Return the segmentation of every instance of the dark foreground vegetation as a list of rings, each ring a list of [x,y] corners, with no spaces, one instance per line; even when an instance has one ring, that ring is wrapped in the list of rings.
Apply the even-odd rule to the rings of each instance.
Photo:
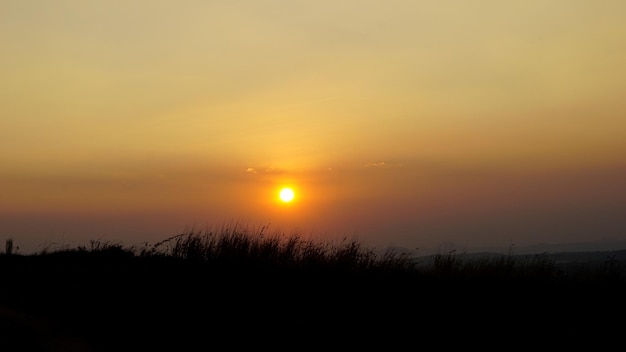
[[[393,346],[415,349],[419,346],[444,346],[500,343],[517,346],[553,340],[562,348],[571,342],[594,341],[594,347],[622,337],[626,288],[624,263],[610,256],[600,263],[558,263],[546,255],[524,256],[507,255],[469,258],[450,252],[422,258],[396,252],[378,253],[351,240],[322,244],[294,236],[266,235],[263,228],[254,230],[224,227],[218,231],[190,231],[154,244],[127,247],[121,244],[94,241],[85,246],[42,251],[31,255],[14,254],[13,242],[7,241],[5,252],[0,255],[0,351],[196,351],[274,348],[294,350],[374,347],[381,342],[386,350],[397,350]]]

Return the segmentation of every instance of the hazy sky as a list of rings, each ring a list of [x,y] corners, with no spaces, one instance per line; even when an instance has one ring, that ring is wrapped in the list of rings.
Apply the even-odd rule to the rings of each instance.
[[[619,0],[432,1],[412,0],[274,0],[174,1],[2,0],[0,8],[0,241],[11,237],[24,251],[40,249],[47,244],[81,244],[97,239],[134,243],[161,240],[194,225],[198,229],[236,221],[289,233],[299,231],[326,239],[348,236],[375,246],[435,247],[449,241],[470,246],[500,246],[626,238],[626,2]],[[280,204],[276,193],[283,184],[293,186],[297,196],[291,204]]]

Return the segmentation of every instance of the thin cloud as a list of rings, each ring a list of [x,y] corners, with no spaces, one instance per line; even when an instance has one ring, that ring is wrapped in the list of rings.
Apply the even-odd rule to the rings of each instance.
[[[249,167],[246,169],[246,173],[255,174],[276,174],[281,173],[284,171],[283,170],[276,168],[259,168]]]
[[[367,168],[395,168],[407,166],[403,163],[399,162],[394,162],[380,161],[378,162],[370,162],[365,164],[366,169]]]

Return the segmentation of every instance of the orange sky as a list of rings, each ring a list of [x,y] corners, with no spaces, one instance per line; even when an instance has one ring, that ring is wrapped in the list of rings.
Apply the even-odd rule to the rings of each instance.
[[[0,240],[11,237],[27,252],[48,243],[79,244],[98,238],[134,243],[164,239],[190,226],[216,226],[235,221],[334,238],[356,235],[368,244],[431,248],[450,241],[470,246],[573,242],[626,238],[626,101],[622,98],[626,87],[626,4],[622,1],[527,1],[514,3],[491,0],[442,2],[350,0],[305,2],[283,0],[177,1],[6,1],[0,5],[0,107]],[[298,197],[288,206],[277,201],[278,188],[286,183],[295,187]]]

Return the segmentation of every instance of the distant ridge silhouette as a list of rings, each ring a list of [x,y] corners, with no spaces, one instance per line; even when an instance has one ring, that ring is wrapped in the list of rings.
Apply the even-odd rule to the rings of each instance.
[[[626,250],[626,239],[621,240],[617,239],[604,240],[585,242],[553,243],[539,243],[531,245],[517,245],[513,243],[511,246],[477,246],[473,247],[452,242],[446,242],[436,247],[427,247],[411,248],[400,246],[391,246],[385,247],[382,251],[390,250],[414,256],[428,256],[436,254],[446,254],[452,250],[459,254],[467,253],[468,254],[473,253],[477,254],[482,253],[502,254],[527,255],[549,253],[592,252],[609,252]]]

